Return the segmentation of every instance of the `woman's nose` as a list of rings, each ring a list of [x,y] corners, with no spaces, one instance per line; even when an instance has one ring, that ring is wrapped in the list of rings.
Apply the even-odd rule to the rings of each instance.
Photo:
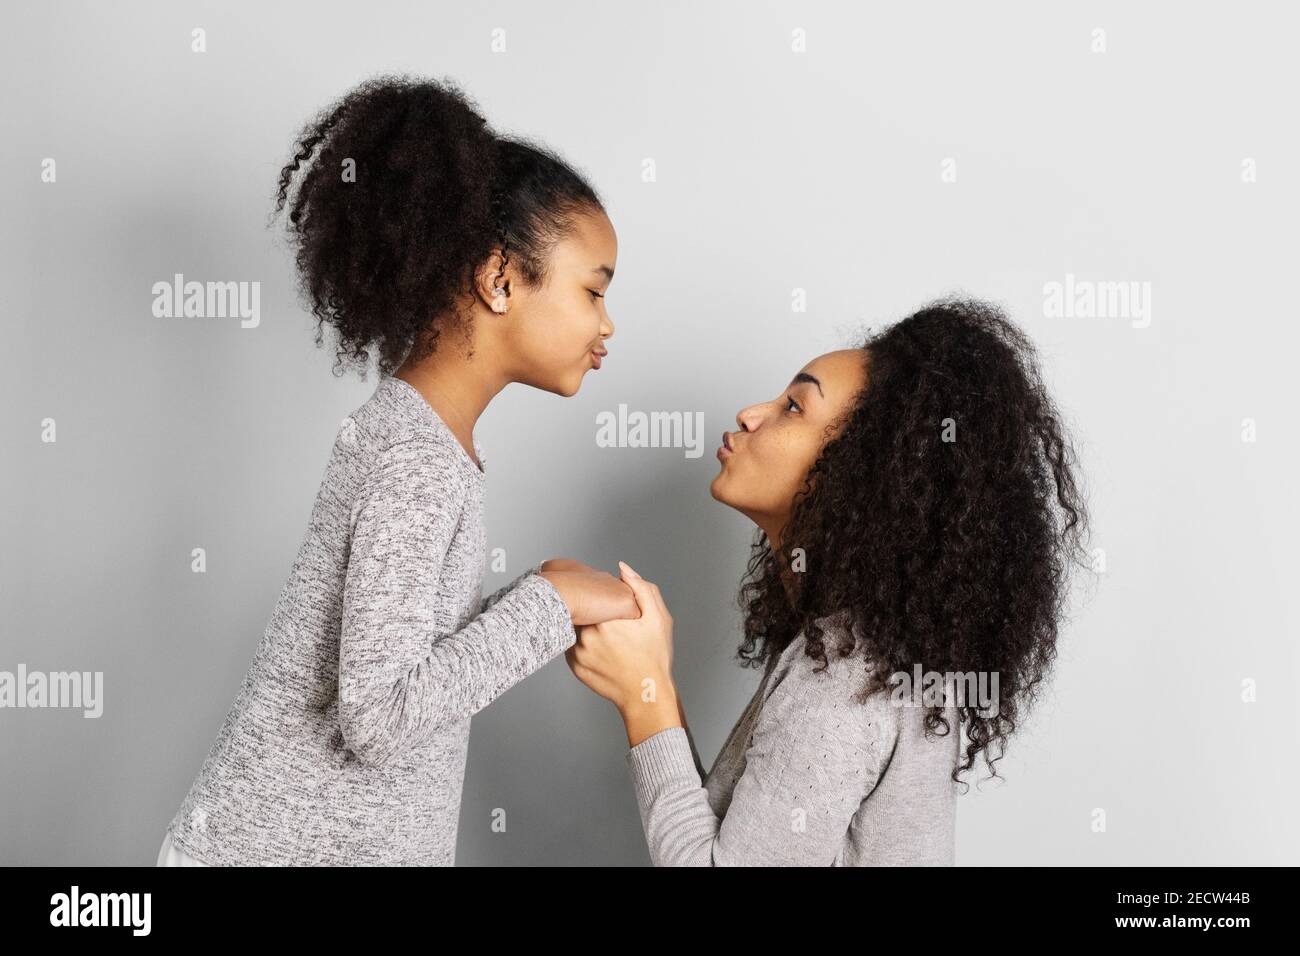
[[[761,420],[761,406],[750,406],[737,413],[736,420],[739,427],[746,431],[751,431],[758,427]]]

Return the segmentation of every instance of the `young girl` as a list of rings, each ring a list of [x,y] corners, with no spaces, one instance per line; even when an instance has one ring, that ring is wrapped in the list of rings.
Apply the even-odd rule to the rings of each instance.
[[[956,782],[982,752],[991,771],[1053,659],[1069,564],[1084,559],[1081,537],[1086,518],[1061,420],[1038,375],[1030,342],[995,309],[977,302],[950,300],[923,309],[856,348],[825,354],[806,365],[776,398],[740,411],[735,433],[724,433],[712,496],[750,517],[759,528],[742,594],[746,613],[741,659],[766,665],[764,677],[707,775],[699,763],[671,675],[672,621],[658,588],[622,566],[642,610],[640,618],[584,627],[566,657],[577,678],[617,705],[628,733],[630,768],[652,859],[657,866],[953,864]],[[937,697],[893,679],[918,673],[936,675]],[[941,696],[950,674],[966,696]],[[959,765],[962,724],[970,742]]]
[[[618,254],[615,233],[593,188],[563,161],[539,146],[497,137],[454,85],[381,77],[365,83],[309,124],[279,182],[277,212],[284,207],[294,174],[306,168],[289,213],[302,289],[319,320],[338,332],[337,367],[348,359],[363,367],[375,350],[381,379],[373,394],[340,427],[300,550],[244,681],[159,851],[160,865],[453,864],[470,716],[574,643],[574,627],[639,613],[627,584],[574,562],[558,560],[534,566],[484,601],[480,592],[486,556],[483,513],[484,457],[472,430],[490,400],[512,381],[571,397],[601,358],[614,329],[603,303]]]

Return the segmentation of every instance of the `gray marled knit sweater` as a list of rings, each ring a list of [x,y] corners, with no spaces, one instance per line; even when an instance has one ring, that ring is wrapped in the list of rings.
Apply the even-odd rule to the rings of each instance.
[[[484,474],[419,392],[402,380],[387,376],[339,430],[303,543],[244,680],[190,790],[168,828],[175,846],[208,865],[452,865],[471,716],[574,643],[573,625],[563,597],[532,567],[485,601],[481,590],[486,554],[483,515]]]
[[[950,729],[946,736],[925,737],[925,708],[894,703],[887,690],[876,691],[864,703],[853,699],[871,672],[860,653],[843,659],[829,653],[825,670],[807,656],[805,636],[799,635],[775,658],[706,776],[688,732],[679,727],[661,731],[631,748],[627,756],[652,862],[662,866],[821,866],[950,865],[954,863],[956,786],[949,776],[958,764],[961,732],[955,705],[944,708]],[[827,617],[820,622],[829,630],[841,625]],[[838,644],[837,635],[827,638],[827,647]]]

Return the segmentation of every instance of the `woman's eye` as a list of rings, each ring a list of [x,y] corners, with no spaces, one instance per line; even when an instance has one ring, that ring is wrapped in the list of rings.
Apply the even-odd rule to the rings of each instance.
[[[787,398],[787,410],[792,410],[796,411],[801,410],[796,402],[791,398]]]
[[[589,290],[590,294],[595,298],[604,298],[603,294],[599,293],[594,290]]]

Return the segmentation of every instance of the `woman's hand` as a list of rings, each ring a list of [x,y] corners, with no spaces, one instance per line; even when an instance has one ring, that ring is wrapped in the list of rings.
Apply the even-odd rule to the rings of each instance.
[[[643,579],[625,563],[620,562],[623,580],[631,587],[640,610],[640,618],[633,620],[617,620],[578,628],[578,642],[566,652],[566,660],[576,677],[596,693],[615,704],[627,725],[630,745],[634,746],[643,739],[668,727],[683,726],[671,674],[672,652],[672,618],[656,585]]]
[[[595,570],[582,565],[587,570],[554,570],[547,567],[553,563],[548,560],[540,570],[540,574],[556,588],[564,599],[575,627],[598,624],[620,618],[636,618],[640,613],[635,596],[629,585],[605,572]],[[565,559],[552,559],[566,562],[570,566],[580,565],[580,562],[569,562]]]

